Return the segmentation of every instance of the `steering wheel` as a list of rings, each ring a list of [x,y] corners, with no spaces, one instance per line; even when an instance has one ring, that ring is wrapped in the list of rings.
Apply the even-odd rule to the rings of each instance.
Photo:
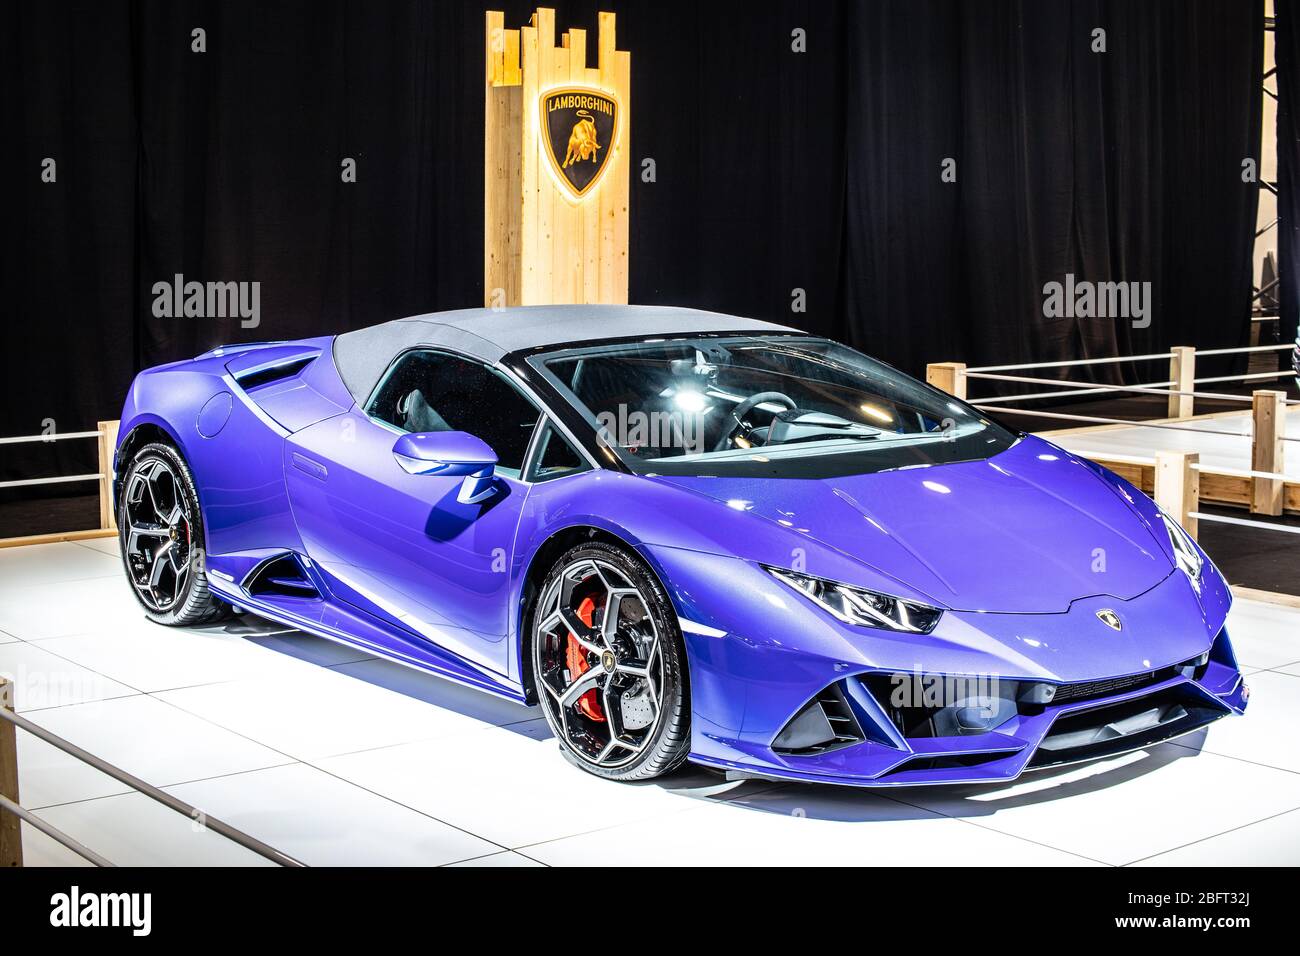
[[[777,402],[783,404],[790,410],[797,408],[797,403],[784,393],[773,391],[766,391],[753,394],[739,403],[731,412],[733,423],[720,437],[713,450],[718,451],[724,450],[737,434],[739,429],[753,430],[745,421],[745,416],[760,404],[767,402]]]

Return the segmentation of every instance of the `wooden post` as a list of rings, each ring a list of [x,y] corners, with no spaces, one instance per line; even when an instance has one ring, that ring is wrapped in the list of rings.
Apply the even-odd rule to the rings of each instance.
[[[528,26],[508,31],[501,11],[486,12],[485,60],[484,303],[486,307],[573,303],[626,303],[628,291],[630,53],[615,49],[615,14],[600,12],[598,35],[590,45],[585,29],[565,31],[556,47],[554,9],[537,8]],[[588,66],[588,47],[594,46],[596,65]]]
[[[1172,383],[1171,392],[1191,392],[1195,390],[1195,349],[1191,347],[1176,346],[1171,349],[1170,372],[1169,377]],[[1168,418],[1177,419],[1191,417],[1194,413],[1194,395],[1170,394],[1168,398]]]
[[[118,439],[120,421],[99,421],[98,426],[99,436],[98,440],[99,486],[100,530],[116,530],[116,518],[113,506],[113,461]]]
[[[1191,515],[1199,510],[1199,472],[1193,468],[1200,461],[1197,453],[1161,451],[1156,453],[1154,475],[1154,501],[1182,526],[1194,540],[1198,534],[1198,520]]]
[[[967,380],[966,375],[966,364],[957,362],[945,362],[927,364],[926,379],[927,383],[941,390],[962,400],[966,399]]]
[[[0,794],[15,803],[20,803],[15,726],[7,721],[0,720]],[[23,866],[21,834],[21,822],[16,815],[0,809],[0,867],[19,867]],[[13,685],[4,678],[0,676],[0,708],[13,711]]]
[[[1283,469],[1286,402],[1286,393],[1282,391],[1258,390],[1252,393],[1253,428],[1251,470],[1279,474]],[[1252,477],[1250,509],[1252,513],[1277,516],[1283,514],[1285,482],[1281,479]]]

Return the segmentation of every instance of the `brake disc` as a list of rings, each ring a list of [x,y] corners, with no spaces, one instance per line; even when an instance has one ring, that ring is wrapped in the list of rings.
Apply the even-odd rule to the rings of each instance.
[[[654,713],[651,695],[645,683],[639,681],[636,685],[622,692],[620,699],[623,727],[627,730],[640,730],[652,724],[654,719]]]

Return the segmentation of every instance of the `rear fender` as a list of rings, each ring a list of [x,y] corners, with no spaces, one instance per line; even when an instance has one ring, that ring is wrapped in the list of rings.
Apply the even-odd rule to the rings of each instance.
[[[285,432],[241,396],[222,367],[205,369],[200,361],[141,372],[132,385],[123,410],[114,470],[121,477],[129,466],[129,457],[141,444],[141,428],[159,428],[184,456],[195,478],[206,533],[208,556],[265,548],[301,549],[286,493],[282,465],[282,449]]]

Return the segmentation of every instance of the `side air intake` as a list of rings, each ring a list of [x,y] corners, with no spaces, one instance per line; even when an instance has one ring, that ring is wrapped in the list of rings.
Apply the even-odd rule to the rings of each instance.
[[[296,345],[273,345],[263,348],[253,349],[236,354],[226,365],[227,370],[241,388],[250,392],[297,376],[320,355],[319,348]]]
[[[319,592],[306,573],[298,558],[290,553],[263,562],[252,571],[242,584],[249,594],[256,596],[276,596],[315,599],[320,597]]]
[[[778,753],[800,756],[810,756],[863,742],[865,735],[838,682],[827,687],[806,704],[787,724],[772,744],[772,749]]]
[[[251,391],[260,387],[295,376],[314,360],[313,356],[295,358],[244,372],[236,377],[236,381],[247,391]]]

